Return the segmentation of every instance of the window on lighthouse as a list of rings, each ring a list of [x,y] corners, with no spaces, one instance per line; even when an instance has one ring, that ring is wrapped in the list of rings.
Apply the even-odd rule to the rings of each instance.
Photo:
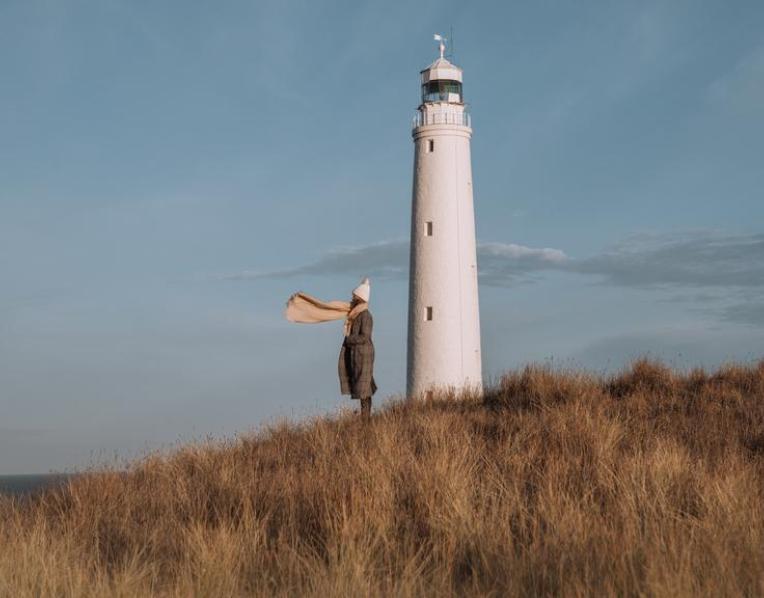
[[[430,139],[427,143],[427,151],[428,153],[432,153],[434,150],[434,140]]]
[[[432,221],[428,221],[426,222],[425,223],[425,236],[429,237],[433,236],[433,223]]]
[[[425,321],[432,321],[433,319],[433,307],[428,305],[425,309]]]

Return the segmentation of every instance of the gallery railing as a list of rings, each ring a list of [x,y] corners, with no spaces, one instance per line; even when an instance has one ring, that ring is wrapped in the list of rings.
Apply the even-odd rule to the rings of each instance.
[[[471,115],[467,112],[438,112],[420,111],[418,110],[415,114],[412,121],[412,128],[416,128],[428,125],[447,124],[471,127]]]

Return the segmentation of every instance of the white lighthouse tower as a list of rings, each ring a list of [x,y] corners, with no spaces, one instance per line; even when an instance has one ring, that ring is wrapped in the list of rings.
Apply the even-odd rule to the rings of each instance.
[[[422,101],[415,115],[412,134],[415,146],[412,204],[408,331],[407,395],[426,399],[434,390],[452,389],[457,391],[482,388],[480,336],[475,227],[470,153],[471,123],[462,94],[462,70],[444,58],[445,40],[436,34],[435,39],[440,42],[440,57],[421,72]]]

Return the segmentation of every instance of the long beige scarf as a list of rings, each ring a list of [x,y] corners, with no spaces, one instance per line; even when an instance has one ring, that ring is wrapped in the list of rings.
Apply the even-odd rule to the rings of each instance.
[[[336,320],[345,318],[344,327],[344,335],[348,335],[354,319],[362,312],[368,309],[368,303],[360,302],[352,310],[349,302],[337,300],[325,302],[302,292],[298,292],[292,295],[287,302],[284,314],[288,321],[299,323],[317,323]]]

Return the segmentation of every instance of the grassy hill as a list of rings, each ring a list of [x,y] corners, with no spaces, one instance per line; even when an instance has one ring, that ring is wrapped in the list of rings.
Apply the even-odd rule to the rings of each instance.
[[[533,367],[508,374],[482,397],[443,397],[426,404],[393,403],[364,425],[351,415],[280,426],[228,442],[189,445],[168,456],[152,456],[130,466],[128,473],[100,470],[26,501],[0,498],[0,596],[367,596],[700,595],[764,595],[764,364],[726,366],[715,372],[676,373],[658,363],[642,360],[614,377]]]

